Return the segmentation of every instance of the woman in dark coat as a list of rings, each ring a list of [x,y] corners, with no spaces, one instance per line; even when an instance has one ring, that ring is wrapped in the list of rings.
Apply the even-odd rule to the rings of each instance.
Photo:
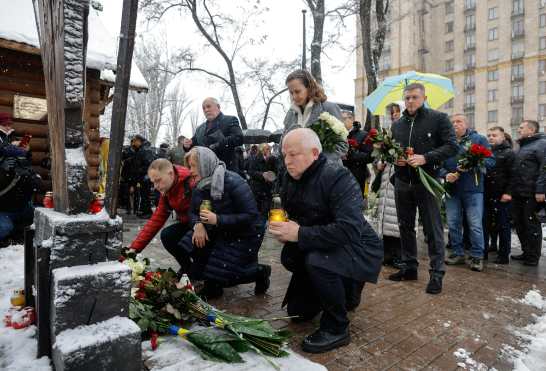
[[[219,160],[212,150],[205,147],[194,147],[187,156],[191,172],[197,184],[193,191],[190,212],[190,222],[193,230],[188,232],[180,242],[181,247],[191,258],[183,269],[192,279],[205,279],[205,287],[200,294],[209,298],[221,296],[223,292],[222,288],[244,283],[256,282],[255,294],[265,293],[269,286],[270,266],[258,264],[258,251],[263,239],[264,227],[259,218],[255,200],[248,184],[236,173],[225,169],[224,163]],[[200,210],[203,200],[210,200],[212,210]]]

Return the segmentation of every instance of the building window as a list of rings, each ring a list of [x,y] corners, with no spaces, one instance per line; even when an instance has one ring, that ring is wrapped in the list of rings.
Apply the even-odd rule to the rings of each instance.
[[[523,119],[523,107],[521,106],[514,106],[516,107],[512,107],[512,123],[515,125],[519,125]]]
[[[498,8],[499,7],[493,7],[488,9],[488,20],[492,20],[497,19],[498,15],[497,16]]]
[[[465,90],[472,89],[475,87],[475,76],[472,72],[471,74],[465,74],[464,79],[464,88]]]
[[[448,59],[450,60],[446,60],[445,68],[445,72],[450,72],[454,70],[454,60],[452,59]]]
[[[539,7],[542,8],[546,6],[546,0],[539,0]]]
[[[445,51],[448,52],[453,51],[454,49],[454,41],[452,40],[450,40],[445,42]]]
[[[476,64],[475,54],[473,53],[467,53],[469,54],[465,54],[465,67],[468,68],[474,68]]]
[[[539,76],[543,76],[546,72],[546,60],[539,60],[538,63],[538,74]]]
[[[475,8],[476,6],[476,0],[465,0],[465,10],[470,10]]]
[[[470,14],[465,17],[465,31],[468,30],[475,30],[476,26],[476,21],[475,16],[474,14]]]
[[[454,28],[454,22],[452,21],[445,23],[446,31],[446,33],[450,33],[453,32]]]
[[[454,5],[453,1],[450,1],[445,3],[445,14],[450,14],[454,13]]]
[[[546,81],[540,81],[539,84],[539,94],[541,95],[545,95],[546,93]]]
[[[490,28],[488,31],[488,40],[490,41],[497,40],[498,38],[498,31],[497,27],[493,27],[495,28]]]
[[[467,33],[465,37],[465,50],[475,48],[476,44],[476,42],[475,33]]]
[[[524,12],[524,0],[513,0],[512,14],[517,15],[523,14]]]
[[[495,61],[499,59],[499,50],[497,49],[491,49],[489,50],[488,51],[488,62]]]
[[[545,50],[546,48],[546,37],[540,37],[539,40],[539,49],[541,50]]]
[[[489,89],[488,92],[488,102],[495,102],[497,99],[497,89]]]
[[[494,70],[489,70],[487,73],[487,80],[490,81],[497,81],[498,79],[498,70],[496,69]]]
[[[523,79],[524,75],[524,67],[523,63],[516,63],[518,64],[513,64],[511,67],[511,74],[512,80],[516,80]]]
[[[475,104],[475,94],[471,93],[467,94],[465,94],[465,106],[466,108],[470,108],[474,106]]]
[[[546,14],[541,14],[539,17],[539,27],[542,28],[546,27]]]
[[[475,126],[475,116],[473,112],[464,113],[468,123],[468,125],[470,128],[474,128]]]
[[[538,111],[538,115],[539,121],[543,121],[546,116],[546,104],[539,104]]]
[[[488,123],[496,123],[497,121],[497,110],[490,110],[492,111],[488,111]]]
[[[511,54],[513,59],[522,58],[525,54],[525,45],[522,39],[517,42],[513,42],[512,45],[512,54]]]
[[[520,102],[523,100],[524,96],[524,91],[523,84],[519,83],[512,85],[512,93],[511,91],[512,102]]]
[[[524,19],[517,19],[512,22],[512,37],[520,37],[524,35]]]

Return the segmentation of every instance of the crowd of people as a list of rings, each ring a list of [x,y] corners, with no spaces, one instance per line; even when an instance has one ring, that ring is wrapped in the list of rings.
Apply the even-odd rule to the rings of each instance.
[[[427,294],[440,294],[447,265],[468,265],[472,271],[482,271],[489,253],[496,251],[495,264],[508,264],[512,258],[528,266],[537,266],[541,255],[542,239],[541,219],[546,193],[546,139],[535,120],[524,120],[518,128],[519,137],[515,142],[502,127],[492,127],[480,134],[470,127],[464,114],[447,115],[426,106],[426,91],[422,84],[410,84],[404,89],[403,100],[387,105],[387,116],[383,127],[402,148],[413,148],[409,155],[392,163],[377,161],[373,155],[374,146],[359,122],[344,120],[348,136],[336,142],[333,150],[324,150],[320,137],[310,128],[324,111],[343,121],[339,107],[328,100],[322,88],[307,70],[296,70],[285,81],[293,103],[284,120],[284,132],[280,145],[258,144],[243,148],[243,133],[236,117],[223,114],[216,98],[206,98],[202,105],[206,121],[197,128],[192,138],[180,137],[173,148],[162,144],[157,152],[143,136],[136,135],[124,150],[120,187],[121,207],[148,220],[124,253],[142,251],[158,232],[164,247],[180,265],[179,274],[204,283],[199,295],[211,299],[223,295],[224,288],[245,283],[255,283],[255,295],[265,294],[270,286],[271,266],[259,263],[258,253],[266,232],[283,244],[280,263],[292,276],[282,304],[294,321],[309,321],[322,312],[319,328],[303,340],[302,347],[306,352],[319,353],[350,343],[348,312],[358,307],[365,284],[377,282],[382,263],[397,268],[388,278],[394,281],[418,280],[417,221],[422,225],[430,263]],[[27,151],[10,137],[10,118],[0,113],[0,152],[3,158],[27,159]],[[460,156],[470,144],[479,144],[492,150],[493,156],[486,158],[483,169],[466,170],[459,165]],[[8,236],[17,220],[27,216],[28,209],[13,211],[2,201],[0,215],[0,239]],[[422,182],[418,167],[444,184],[448,195],[441,202]],[[273,195],[277,193],[288,219],[267,221]],[[368,188],[377,195],[371,225],[365,217]],[[521,243],[523,254],[511,255],[512,225]],[[443,224],[444,214],[449,232],[446,246]],[[0,192],[2,199],[15,189]],[[167,223],[174,211],[177,221]]]

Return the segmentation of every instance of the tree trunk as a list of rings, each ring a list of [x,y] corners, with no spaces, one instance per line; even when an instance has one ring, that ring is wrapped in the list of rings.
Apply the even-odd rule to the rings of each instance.
[[[308,4],[311,10],[314,25],[313,38],[311,45],[311,73],[320,85],[322,83],[321,64],[321,60],[323,36],[325,16],[325,7],[324,0],[318,0],[315,5],[312,0],[307,0]]]
[[[266,107],[262,124],[262,130],[264,130],[269,114],[269,112],[271,105],[276,97],[288,90],[288,88],[284,88],[273,95],[268,101]]]

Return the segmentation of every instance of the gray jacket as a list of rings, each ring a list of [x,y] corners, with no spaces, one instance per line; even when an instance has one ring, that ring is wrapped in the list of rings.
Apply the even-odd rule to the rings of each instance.
[[[381,185],[378,197],[378,204],[376,217],[377,223],[377,233],[381,236],[400,237],[396,207],[394,187],[390,181],[391,176],[394,174],[394,168],[392,164],[387,164],[384,169],[381,175]]]
[[[340,110],[337,104],[325,101],[321,103],[314,103],[309,118],[305,124],[304,122],[304,127],[308,127],[319,119],[320,113],[327,112],[339,119],[341,121],[343,121]],[[284,131],[283,136],[288,132],[296,128],[301,127],[298,123],[298,114],[292,107],[287,113],[284,120]],[[341,162],[341,158],[347,154],[348,150],[348,142],[341,140],[336,146],[336,151],[333,153],[324,153],[329,160],[333,160]]]

